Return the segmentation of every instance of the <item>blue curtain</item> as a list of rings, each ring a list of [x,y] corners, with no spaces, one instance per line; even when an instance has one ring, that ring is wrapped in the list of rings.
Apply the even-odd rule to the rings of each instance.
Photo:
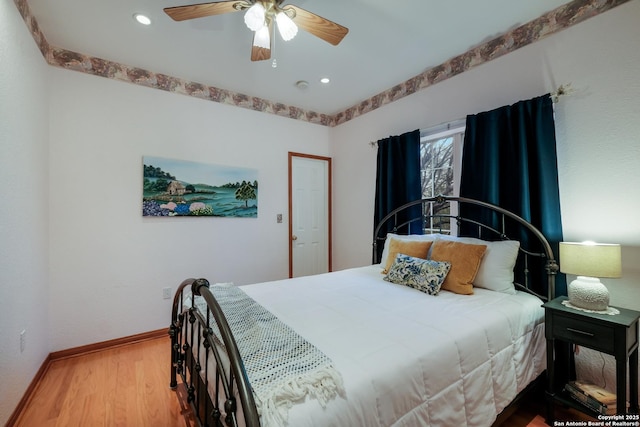
[[[467,117],[462,160],[460,195],[496,204],[519,215],[541,230],[551,244],[557,261],[558,244],[562,239],[562,233],[553,106],[550,94]],[[532,284],[541,286],[536,291],[546,293],[543,264],[530,267]],[[556,295],[566,295],[566,278],[562,273],[556,276]],[[479,218],[484,214],[467,207],[463,215]],[[536,277],[535,271],[540,271],[540,277]]]
[[[422,195],[420,168],[420,131],[416,130],[397,136],[393,136],[378,141],[376,187],[375,198],[374,229],[381,219],[394,209],[408,202],[421,199]],[[407,220],[421,216],[421,208],[418,204],[411,212],[407,212],[400,220]],[[413,234],[422,234],[422,224],[414,223],[409,231]],[[385,230],[381,230],[381,237],[391,230],[391,226]],[[379,249],[376,262],[380,262],[381,252]]]

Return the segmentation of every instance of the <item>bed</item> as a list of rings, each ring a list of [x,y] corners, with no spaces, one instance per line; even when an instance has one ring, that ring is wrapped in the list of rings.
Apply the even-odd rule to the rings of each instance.
[[[312,276],[241,286],[211,283],[205,279],[186,279],[175,294],[169,331],[172,347],[170,387],[176,388],[180,379],[199,425],[320,427],[327,426],[488,426],[545,371],[544,301],[553,297],[557,265],[550,245],[540,232],[523,219],[499,207],[479,201],[455,197],[439,197],[415,201],[393,211],[376,226],[372,247],[372,265]]]

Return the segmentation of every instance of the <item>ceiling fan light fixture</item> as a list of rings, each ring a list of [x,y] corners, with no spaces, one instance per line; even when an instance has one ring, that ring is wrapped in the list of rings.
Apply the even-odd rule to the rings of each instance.
[[[295,37],[298,31],[298,27],[290,17],[284,12],[281,11],[276,14],[276,21],[278,29],[282,37],[285,41],[289,41]]]
[[[320,16],[293,5],[281,5],[288,0],[219,0],[211,2],[191,4],[164,8],[164,12],[175,21],[181,21],[216,15],[239,12],[243,12],[245,24],[254,33],[251,54],[251,61],[262,61],[271,59],[273,53],[275,40],[275,27],[277,26],[281,36],[286,41],[293,39],[301,29],[335,46],[339,44],[349,31],[347,28]],[[272,64],[275,68],[275,58]]]
[[[244,16],[245,23],[249,29],[256,32],[260,30],[265,26],[266,11],[264,7],[261,2],[256,2],[248,9]]]
[[[259,30],[255,32],[254,40],[253,44],[254,46],[266,49],[270,49],[270,33],[269,29],[267,25],[263,25]]]

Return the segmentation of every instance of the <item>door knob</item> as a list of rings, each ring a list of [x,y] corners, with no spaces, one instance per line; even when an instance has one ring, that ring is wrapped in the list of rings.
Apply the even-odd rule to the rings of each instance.
[[[298,237],[296,235],[292,235],[292,239],[293,241],[297,240]]]

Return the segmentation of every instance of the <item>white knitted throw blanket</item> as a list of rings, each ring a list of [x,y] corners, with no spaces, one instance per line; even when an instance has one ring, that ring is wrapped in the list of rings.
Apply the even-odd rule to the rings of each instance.
[[[323,408],[328,401],[339,395],[345,395],[341,375],[327,356],[254,300],[238,287],[227,284],[219,284],[209,287],[223,311],[235,339],[246,370],[263,426],[281,426],[287,424],[288,410],[296,403],[304,401],[307,396],[313,396]],[[195,301],[199,310],[206,313],[206,302],[199,296]],[[212,324],[211,326],[222,345],[217,327]]]

